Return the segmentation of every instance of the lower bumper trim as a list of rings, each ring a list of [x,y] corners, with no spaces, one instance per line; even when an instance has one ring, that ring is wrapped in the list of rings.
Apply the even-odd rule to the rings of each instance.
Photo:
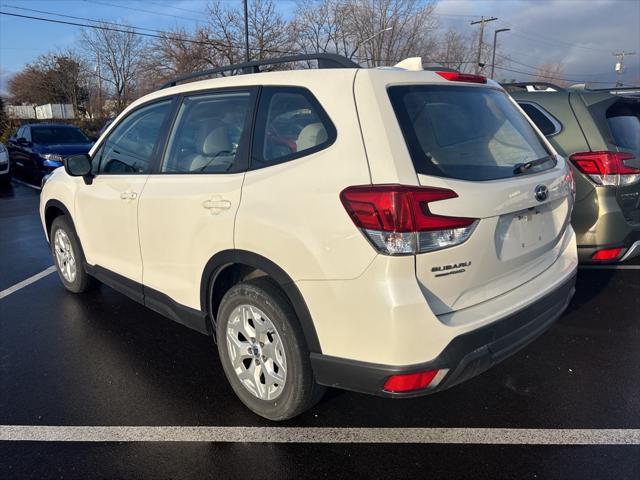
[[[382,396],[398,398],[421,396],[445,389],[478,375],[523,348],[542,334],[560,317],[567,307],[575,291],[576,276],[574,275],[552,292],[525,308],[507,317],[480,328],[454,338],[437,358],[429,362],[406,366],[393,366],[377,364],[311,353],[312,365],[317,382],[323,385]],[[417,391],[396,393],[383,390],[385,382],[391,375],[413,373],[435,369],[447,371],[443,379],[436,386]]]
[[[619,261],[623,262],[630,259],[640,255],[640,240],[632,244],[624,255]]]

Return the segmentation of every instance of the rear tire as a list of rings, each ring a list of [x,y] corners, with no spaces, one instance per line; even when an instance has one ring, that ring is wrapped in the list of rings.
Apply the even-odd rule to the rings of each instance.
[[[323,395],[325,388],[316,384],[311,365],[309,352],[296,314],[282,290],[267,276],[234,285],[224,296],[219,307],[216,324],[218,351],[227,378],[239,399],[251,410],[262,417],[276,421],[292,418],[312,407]]]
[[[79,241],[67,218],[63,215],[55,218],[52,224],[50,235],[50,243],[52,255],[60,278],[65,288],[72,293],[81,293],[93,287],[97,282],[87,274],[84,268],[84,264],[85,258]]]

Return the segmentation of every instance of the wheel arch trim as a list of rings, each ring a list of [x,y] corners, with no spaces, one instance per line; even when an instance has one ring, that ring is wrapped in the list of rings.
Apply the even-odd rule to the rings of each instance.
[[[209,259],[204,268],[201,279],[200,297],[201,311],[209,313],[212,321],[214,320],[214,312],[210,312],[209,299],[211,295],[210,291],[220,273],[227,267],[233,264],[241,264],[261,270],[272,278],[281,288],[289,300],[299,320],[310,352],[317,353],[322,353],[318,336],[311,315],[302,295],[292,279],[282,268],[267,258],[249,251],[236,249],[230,249],[219,252]]]
[[[46,224],[47,213],[52,207],[61,210],[68,219],[70,223],[74,233],[78,239],[78,242],[80,242],[75,226],[72,215],[68,209],[61,201],[55,199],[51,199],[46,202],[44,209],[44,214],[45,228],[48,242],[50,242],[50,225]]]

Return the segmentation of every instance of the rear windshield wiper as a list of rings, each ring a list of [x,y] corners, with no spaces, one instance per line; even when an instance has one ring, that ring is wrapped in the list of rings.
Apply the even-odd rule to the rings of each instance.
[[[512,172],[516,175],[524,173],[528,170],[535,166],[545,163],[552,160],[554,158],[550,155],[534,160],[516,165],[516,166]]]

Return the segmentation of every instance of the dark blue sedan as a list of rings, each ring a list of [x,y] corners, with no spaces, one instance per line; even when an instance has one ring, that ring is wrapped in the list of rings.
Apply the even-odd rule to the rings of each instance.
[[[9,154],[13,176],[36,186],[40,186],[42,178],[56,168],[62,166],[65,157],[76,154],[88,153],[93,143],[81,130],[74,126],[59,124],[28,124],[20,127],[16,134],[9,139],[8,146]]]

